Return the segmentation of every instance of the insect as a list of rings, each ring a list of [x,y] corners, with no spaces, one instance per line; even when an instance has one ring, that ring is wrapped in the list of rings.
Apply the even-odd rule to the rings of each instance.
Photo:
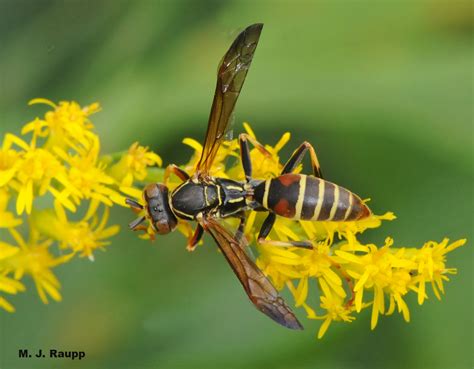
[[[218,70],[217,82],[202,153],[194,174],[190,175],[176,165],[169,165],[165,171],[165,183],[171,172],[183,181],[172,193],[161,183],[148,184],[143,191],[144,205],[129,198],[126,203],[138,212],[144,209],[146,214],[128,225],[133,230],[147,230],[142,223],[148,220],[157,234],[167,234],[175,229],[179,219],[197,222],[196,231],[188,238],[187,250],[193,250],[205,231],[212,236],[243,286],[251,302],[261,311],[279,324],[292,329],[304,329],[272,284],[246,253],[247,242],[243,234],[245,222],[245,212],[251,210],[269,212],[258,235],[258,243],[276,246],[292,246],[312,248],[311,241],[290,241],[286,242],[266,239],[272,228],[277,216],[316,221],[348,221],[367,217],[372,213],[358,196],[346,189],[323,179],[319,163],[313,146],[306,141],[296,149],[277,177],[265,180],[252,179],[252,164],[250,160],[249,142],[265,155],[271,155],[262,145],[246,133],[239,136],[241,159],[245,175],[244,182],[210,176],[210,170],[219,148],[223,141],[229,125],[229,120],[243,85],[260,37],[263,24],[253,24],[245,29],[234,41],[220,63]],[[313,175],[296,174],[292,173],[309,151]],[[241,220],[234,235],[218,221],[227,217],[237,217]]]

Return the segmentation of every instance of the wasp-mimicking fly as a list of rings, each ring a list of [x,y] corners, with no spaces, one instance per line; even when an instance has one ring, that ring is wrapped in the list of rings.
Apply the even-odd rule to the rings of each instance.
[[[249,150],[249,142],[265,155],[270,155],[264,146],[247,134],[239,135],[241,158],[246,180],[242,182],[210,176],[210,170],[219,148],[225,138],[230,118],[243,85],[255,52],[264,24],[253,24],[245,29],[234,41],[219,65],[216,88],[201,156],[194,173],[190,175],[176,165],[169,165],[164,173],[167,179],[172,172],[184,182],[171,192],[164,184],[155,183],[147,185],[143,192],[144,206],[131,199],[127,199],[127,204],[136,209],[146,209],[146,215],[129,224],[132,230],[146,229],[142,222],[148,219],[157,234],[167,234],[175,229],[179,219],[197,221],[197,228],[188,241],[188,249],[193,250],[206,230],[212,236],[243,286],[249,298],[258,309],[281,325],[293,329],[302,329],[302,326],[275,288],[247,254],[246,249],[247,243],[243,234],[245,222],[245,212],[251,210],[269,212],[258,235],[258,243],[276,246],[292,246],[312,248],[310,241],[287,241],[265,240],[272,228],[277,215],[297,220],[332,221],[349,221],[367,217],[372,213],[358,196],[346,189],[323,179],[315,151],[311,144],[304,142],[295,150],[278,177],[265,180],[253,179]],[[292,173],[309,151],[313,174],[309,175]],[[219,220],[226,217],[238,217],[241,221],[234,235],[222,225]]]

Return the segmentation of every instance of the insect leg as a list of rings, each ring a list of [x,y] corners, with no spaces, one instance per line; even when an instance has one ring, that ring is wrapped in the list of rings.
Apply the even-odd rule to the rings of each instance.
[[[308,149],[310,153],[311,163],[312,167],[314,176],[322,178],[322,174],[317,156],[313,146],[308,142],[305,141],[297,148],[285,165],[283,169],[281,174],[292,173],[301,162]]]
[[[198,243],[201,239],[203,235],[204,230],[202,226],[199,224],[198,223],[196,230],[195,230],[193,235],[188,240],[188,242],[186,248],[189,252],[194,251]]]
[[[138,225],[133,228],[133,231],[144,231],[144,233],[149,234],[151,240],[154,241],[155,239],[155,233],[148,233],[148,227],[144,225]]]
[[[289,247],[289,246],[309,249],[313,249],[312,243],[308,241],[287,241],[267,240],[266,238],[270,232],[273,226],[277,216],[273,213],[269,213],[262,226],[259,233],[257,241],[260,245],[265,245],[281,247]]]
[[[240,218],[240,222],[234,237],[239,243],[241,241],[244,234],[245,220],[246,220],[245,213],[243,212],[239,214],[236,216]]]
[[[295,247],[307,249],[313,249],[313,244],[309,241],[286,241],[259,239],[258,242],[260,245],[264,245],[280,247]]]
[[[275,214],[270,212],[269,214],[263,223],[261,229],[260,229],[257,242],[260,243],[265,242],[265,240],[272,228],[276,219],[276,215]]]
[[[271,153],[259,142],[256,139],[249,135],[245,133],[243,133],[239,135],[239,141],[248,141],[265,156],[269,158],[271,158]]]
[[[167,184],[170,174],[172,173],[174,174],[183,181],[187,181],[190,177],[185,171],[176,165],[175,164],[171,164],[166,167],[164,175],[164,179],[163,181],[165,185]]]
[[[250,154],[248,142],[244,134],[241,134],[240,136],[239,134],[240,153],[242,164],[247,182],[251,181],[252,171],[252,166],[250,158]]]

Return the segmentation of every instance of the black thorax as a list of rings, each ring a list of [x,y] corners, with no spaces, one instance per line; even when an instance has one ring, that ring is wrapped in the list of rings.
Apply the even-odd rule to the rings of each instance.
[[[208,181],[198,181],[191,179],[183,183],[172,192],[171,197],[171,207],[176,216],[185,219],[194,219],[199,213],[213,213],[219,217],[227,217],[238,213],[247,209],[246,201],[247,193],[244,183],[222,178],[214,178]]]

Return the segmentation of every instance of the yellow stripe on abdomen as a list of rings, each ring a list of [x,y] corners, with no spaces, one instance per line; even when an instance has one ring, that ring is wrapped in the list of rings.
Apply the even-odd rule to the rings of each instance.
[[[334,188],[334,195],[333,202],[328,219],[326,220],[330,221],[333,220],[337,210],[339,201],[339,196],[340,192],[339,190],[339,186],[335,185]]]
[[[262,204],[264,208],[268,209],[268,199],[270,186],[271,180],[269,179],[268,178],[265,182],[265,188],[263,196]]]
[[[318,191],[318,197],[316,207],[313,215],[311,219],[314,220],[318,220],[322,207],[324,201],[324,197],[325,185],[324,180],[320,180],[319,182]]]
[[[301,219],[301,215],[304,201],[305,199],[304,195],[305,195],[306,186],[307,182],[307,176],[302,174],[299,183],[299,189],[297,201],[295,207],[295,214],[293,218],[294,219],[296,220]]]

